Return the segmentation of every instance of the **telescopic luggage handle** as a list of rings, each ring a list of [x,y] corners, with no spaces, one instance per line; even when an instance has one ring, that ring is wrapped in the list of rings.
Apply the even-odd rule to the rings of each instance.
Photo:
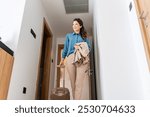
[[[63,88],[65,88],[65,65],[57,65],[57,67],[62,68],[64,69],[63,78]]]

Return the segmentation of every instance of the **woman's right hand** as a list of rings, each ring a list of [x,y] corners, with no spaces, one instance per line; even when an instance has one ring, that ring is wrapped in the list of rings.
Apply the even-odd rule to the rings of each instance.
[[[59,65],[62,66],[64,65],[64,59],[61,60]]]

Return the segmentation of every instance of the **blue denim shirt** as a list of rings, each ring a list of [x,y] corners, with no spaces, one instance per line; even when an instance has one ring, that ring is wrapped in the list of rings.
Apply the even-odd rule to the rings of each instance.
[[[73,53],[75,49],[74,46],[76,43],[84,42],[88,42],[87,43],[90,50],[90,42],[88,38],[83,39],[80,34],[77,34],[73,32],[74,33],[69,33],[66,35],[66,39],[64,44],[64,48],[62,54],[62,58],[64,58],[68,56]]]

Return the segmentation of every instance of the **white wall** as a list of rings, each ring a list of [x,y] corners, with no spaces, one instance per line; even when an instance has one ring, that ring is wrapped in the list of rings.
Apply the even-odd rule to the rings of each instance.
[[[21,23],[24,9],[25,1],[27,0],[1,0],[0,3],[0,36],[2,39],[1,41],[7,45],[8,47],[14,51],[16,50],[19,37],[20,27],[21,29]]]
[[[145,56],[143,52],[143,46],[141,42],[141,38],[136,39],[136,38],[133,31],[139,29],[139,25],[135,27],[131,24],[136,21],[135,14],[135,12],[130,14],[129,10],[129,6],[130,0],[123,0],[125,1],[115,0],[112,1],[108,0],[95,0],[94,3],[94,12],[95,10],[94,17],[94,28],[95,46],[96,64],[96,68],[98,95],[98,99],[145,99],[145,94],[147,93],[143,91],[145,90],[144,84],[144,80],[148,81],[147,70],[147,66],[145,63]],[[142,64],[142,68],[140,68],[141,62]],[[139,49],[140,51],[141,52],[137,53]],[[132,15],[134,14],[134,18]],[[146,88],[147,90],[148,92],[148,88]],[[144,70],[141,69],[144,68]],[[134,42],[136,41],[137,43]]]
[[[35,99],[36,83],[38,71],[38,67],[40,54],[41,41],[42,37],[43,17],[45,17],[48,23],[48,21],[47,16],[40,0],[26,0],[26,3],[23,18],[20,34],[19,39],[18,45],[15,57],[14,65],[13,69],[12,76],[9,89],[8,98],[9,99]],[[37,37],[34,39],[30,32],[31,27],[35,32]],[[25,94],[22,93],[23,87],[26,87],[27,89],[27,93]],[[55,41],[53,38],[53,46],[52,51],[55,51]],[[51,66],[52,70],[51,73],[53,73],[54,64],[52,62]],[[55,59],[53,54],[55,53],[51,53],[51,56],[54,57],[53,59]],[[53,74],[51,74],[51,77],[55,75]]]

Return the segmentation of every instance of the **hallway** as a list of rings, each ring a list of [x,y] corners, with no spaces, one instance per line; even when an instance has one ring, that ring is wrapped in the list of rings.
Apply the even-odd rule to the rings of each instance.
[[[9,100],[32,100],[37,99],[37,90],[41,86],[38,79],[39,75],[39,71],[45,68],[39,63],[46,61],[45,65],[47,65],[46,71],[42,73],[47,74],[49,79],[45,80],[44,87],[46,83],[47,93],[45,95],[49,100],[50,93],[53,88],[57,87],[59,83],[62,87],[62,80],[60,80],[60,71],[57,67],[60,62],[60,56],[59,47],[63,45],[66,38],[66,34],[72,32],[72,23],[73,19],[78,17],[82,19],[92,45],[90,58],[91,60],[91,69],[89,70],[90,80],[90,99],[107,100],[118,100],[146,99],[150,99],[150,74],[149,66],[150,66],[148,57],[150,54],[145,48],[149,47],[149,41],[143,41],[143,34],[140,27],[140,21],[149,22],[148,20],[139,19],[139,15],[134,0],[112,0],[114,1],[106,0],[41,0],[15,0],[11,2],[6,0],[0,6],[0,12],[2,15],[0,26],[0,41],[2,42],[14,52],[14,60],[10,82],[7,98]],[[42,55],[42,48],[44,44],[43,38],[48,38],[44,32],[44,19],[47,23],[48,29],[51,34],[52,41],[46,42],[51,45],[47,50],[46,54]],[[67,79],[66,83],[69,88],[69,82]],[[146,23],[147,28],[145,29],[150,30]],[[145,18],[149,18],[148,14]],[[48,59],[44,61],[44,57]],[[1,11],[5,11],[7,13],[1,12]],[[40,64],[42,66],[40,70]]]
[[[59,65],[60,61],[60,57],[58,56],[61,56],[59,52],[58,51],[59,45],[63,45],[66,38],[65,37],[67,33],[71,33],[73,31],[72,28],[72,23],[74,18],[78,18],[78,17],[82,19],[84,23],[85,28],[88,34],[88,37],[92,44],[92,35],[93,37],[92,31],[93,25],[92,27],[93,17],[93,4],[92,0],[65,0],[53,1],[43,0],[42,2],[46,10],[50,22],[51,28],[53,31],[54,36],[55,34],[56,40],[56,54],[55,65]],[[59,74],[62,74],[58,72],[62,71],[60,70],[56,67],[55,68],[54,83],[54,87],[62,87],[61,83],[59,86],[57,82],[62,81]],[[70,81],[67,75],[66,77],[66,87],[70,89],[70,93],[72,94],[71,88],[70,85]],[[54,10],[57,8],[60,8],[56,11]],[[72,96],[71,94],[71,98],[72,100]],[[51,87],[50,91],[52,89]],[[89,88],[88,86],[87,88]],[[87,19],[89,20],[86,20]],[[94,87],[93,88],[94,90]]]

